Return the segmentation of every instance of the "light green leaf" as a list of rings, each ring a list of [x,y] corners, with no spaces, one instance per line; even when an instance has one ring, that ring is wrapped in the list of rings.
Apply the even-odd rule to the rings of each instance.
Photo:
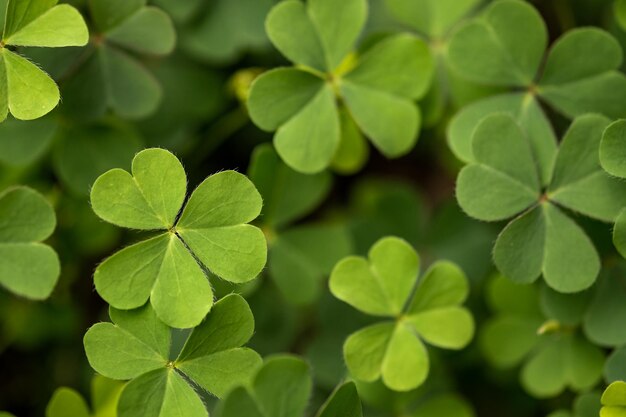
[[[308,0],[307,11],[310,19],[314,26],[325,54],[325,68],[331,71],[338,67],[346,56],[352,49],[367,19],[368,3],[364,0],[345,0],[338,2],[331,0]]]
[[[90,417],[90,411],[84,399],[79,393],[72,389],[62,387],[56,390],[46,408],[46,417]]]
[[[468,345],[474,334],[475,325],[471,313],[464,308],[456,307],[443,307],[412,314],[407,317],[407,321],[414,327],[421,338],[431,345],[447,349],[461,349]]]
[[[60,272],[60,265],[58,257],[55,251],[47,245],[40,243],[51,235],[56,225],[55,213],[52,207],[45,198],[32,189],[25,187],[14,187],[0,193],[0,285],[20,296],[32,299],[44,299],[49,296],[57,282]]]
[[[521,362],[538,344],[540,339],[537,332],[542,323],[540,319],[535,319],[522,316],[508,315],[503,314],[489,320],[482,326],[480,336],[480,346],[487,360],[496,367],[503,368],[512,368]]]
[[[412,149],[416,142],[421,123],[421,116],[419,110],[412,101],[397,96],[384,91],[344,80],[340,85],[341,92],[356,123],[370,139],[376,147],[388,158],[394,158],[404,155]]]
[[[430,38],[441,38],[460,20],[479,4],[481,0],[387,0],[388,6],[396,18],[404,23],[409,25],[418,31],[425,34]]]
[[[412,99],[418,99],[425,94],[431,83],[434,70],[434,62],[428,47],[423,41],[408,34],[401,34],[386,38],[372,46],[359,60],[356,67],[343,77],[345,81],[389,93],[396,96]]]
[[[482,17],[458,30],[450,41],[448,53],[451,66],[462,76],[472,81],[489,85],[514,86],[529,86],[535,78],[547,44],[547,30],[540,14],[528,3],[515,0],[503,0],[490,5]]]
[[[601,397],[602,408],[600,412],[600,417],[624,417],[626,414],[626,382],[620,381],[616,381],[609,385]]]
[[[610,174],[622,178],[626,178],[626,120],[620,120],[609,125],[603,134],[600,146],[600,162],[603,168]]]
[[[278,4],[269,13],[266,20],[266,31],[271,41],[282,54],[294,63],[308,66],[321,71],[327,70],[324,48],[316,28],[307,12],[307,8],[301,1],[289,0]]]
[[[370,382],[374,381],[380,377],[383,362],[386,355],[387,348],[395,327],[394,323],[390,322],[384,322],[367,327],[356,332],[350,335],[346,340],[343,347],[343,352],[346,364],[352,376],[358,380]]]
[[[132,175],[122,169],[113,169],[102,175],[96,180],[91,191],[91,201],[93,209],[98,216],[111,223],[124,227],[140,229],[168,229],[172,227],[185,198],[186,188],[186,177],[183,167],[175,156],[169,152],[161,149],[147,149],[137,154],[133,160],[132,169]]]
[[[361,170],[366,163],[369,157],[369,148],[368,144],[356,123],[346,108],[343,105],[340,109],[340,114],[341,136],[339,145],[331,163],[331,168],[340,175],[348,175],[353,174]]]
[[[276,68],[261,75],[252,83],[247,104],[250,116],[254,123],[264,130],[271,131],[275,130],[298,114],[318,95],[324,84],[322,79],[310,73],[294,68]]]
[[[428,355],[425,347],[409,325],[402,323],[396,324],[387,346],[381,369],[382,374],[382,378],[386,386],[395,391],[408,391],[417,387],[425,381],[428,374],[430,365]]]
[[[131,417],[139,415],[147,417],[165,417],[174,416],[197,417],[208,417],[208,413],[202,401],[194,390],[176,371],[163,368],[146,373],[130,382],[123,391],[118,406],[118,417]]]
[[[461,269],[456,265],[450,262],[444,261],[439,261],[432,265],[420,280],[407,313],[413,314],[417,314],[424,311],[462,304],[467,298],[469,291],[469,284],[467,278]]]
[[[176,34],[173,23],[168,15],[161,10],[155,7],[143,7],[127,19],[121,24],[108,31],[105,36],[107,40],[128,49],[139,53],[155,55],[166,55],[172,52],[176,43]]]
[[[330,163],[339,144],[340,134],[339,116],[334,93],[330,85],[325,85],[297,114],[279,128],[274,137],[274,144],[278,153],[288,166],[300,172],[307,174],[315,174],[326,168]]]
[[[8,45],[44,47],[54,47],[83,46],[87,44],[89,38],[89,34],[87,26],[80,13],[72,6],[66,4],[62,4],[49,9],[26,25],[22,27],[10,35],[7,35],[5,27],[4,43]],[[12,0],[10,3],[19,3],[19,1]],[[48,2],[49,0],[38,1],[41,3]]]
[[[250,179],[254,184],[263,198],[263,210],[261,220],[263,224],[276,230],[312,212],[325,198],[330,190],[331,182],[331,177],[329,173],[325,172],[313,175],[306,175],[295,171],[282,162],[270,144],[264,144],[256,147],[253,153],[248,173]]]
[[[6,14],[2,13],[5,20],[4,26],[3,39],[6,39],[32,22],[57,4],[58,0],[38,0],[26,2],[13,0],[8,0],[2,3],[6,6]]]
[[[332,272],[330,280],[330,289],[334,296],[360,310],[370,314],[384,316],[395,316],[401,313],[413,288],[419,272],[420,263],[419,256],[407,242],[397,238],[388,237],[380,240],[372,247],[368,255],[369,261],[359,257],[349,257],[338,263]]]
[[[347,382],[336,389],[328,400],[318,412],[317,417],[362,417],[362,408],[356,386],[353,382]]]

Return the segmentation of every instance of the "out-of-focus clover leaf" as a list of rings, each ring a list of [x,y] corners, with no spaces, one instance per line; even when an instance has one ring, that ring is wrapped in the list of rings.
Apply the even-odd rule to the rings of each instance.
[[[265,50],[271,45],[265,32],[264,23],[266,16],[277,0],[241,0],[237,1],[225,0],[215,0],[207,7],[197,22],[185,27],[181,35],[181,44],[184,49],[196,58],[212,63],[227,64],[238,58],[243,52]]]
[[[249,176],[264,199],[264,206],[260,218],[261,227],[269,238],[269,249],[268,260],[269,274],[287,301],[297,304],[309,304],[319,298],[322,288],[322,279],[329,275],[335,263],[352,252],[352,245],[348,232],[342,224],[312,224],[293,226],[294,222],[310,213],[323,202],[329,193],[332,183],[331,175],[326,172],[310,175],[306,175],[293,170],[283,163],[270,144],[265,144],[255,148],[249,170]]]
[[[488,285],[487,299],[496,315],[487,321],[482,328],[480,336],[480,344],[487,360],[495,366],[501,368],[511,368],[523,363],[520,376],[522,385],[527,392],[538,398],[547,398],[556,396],[568,388],[578,392],[583,392],[593,387],[600,381],[605,358],[602,350],[585,339],[575,327],[562,324],[555,320],[546,320],[539,307],[539,293],[534,286],[521,286],[499,276]],[[576,297],[576,295],[561,295],[565,297]]]
[[[120,123],[99,123],[86,125],[71,125],[60,129],[55,141],[53,153],[54,168],[60,179],[71,192],[79,196],[88,196],[92,185],[97,178],[105,172],[116,167],[130,168],[130,162],[135,154],[143,148],[141,139],[131,127]]]
[[[171,333],[169,327],[160,321],[149,304],[135,310],[123,311],[110,308],[110,315],[113,323],[99,323],[90,328],[83,339],[89,364],[99,373],[114,380],[130,380],[121,393],[117,409],[119,417],[128,417],[140,415],[168,416],[177,415],[208,417],[207,409],[193,387],[197,386],[218,397],[222,397],[234,387],[248,383],[255,371],[262,363],[260,356],[252,350],[242,347],[254,333],[254,318],[245,300],[234,293],[218,301],[204,321],[192,331],[180,353],[174,360],[170,358]]]
[[[48,404],[46,410],[46,417],[117,417],[117,406],[120,395],[124,387],[123,383],[118,381],[112,380],[99,375],[95,375],[92,380],[91,387],[91,401],[93,407],[91,411],[84,398],[77,392],[70,388],[63,387],[56,390]]]
[[[506,114],[495,114],[484,119],[475,130],[472,141],[473,162],[462,169],[458,177],[456,195],[460,206],[469,216],[486,221],[500,221],[516,216],[503,230],[496,241],[493,255],[495,264],[502,274],[518,283],[531,283],[542,275],[549,286],[557,291],[567,293],[580,291],[592,285],[600,271],[600,260],[592,242],[580,226],[564,212],[562,207],[605,222],[612,222],[626,203],[626,185],[604,172],[599,165],[598,152],[603,131],[610,122],[598,114],[578,117],[567,131],[556,155],[554,164],[548,163],[551,179],[546,187],[542,186],[541,174],[546,168],[536,156],[536,150],[512,117]]]
[[[579,395],[574,402],[573,408],[572,412],[568,411],[562,410],[551,413],[548,417],[598,417],[601,407],[601,394],[594,392]]]
[[[622,29],[626,30],[626,0],[616,0],[614,3],[614,10],[615,18],[618,23],[621,27]]]
[[[608,386],[602,395],[601,400],[602,407],[600,411],[600,417],[622,417],[626,415],[626,382],[622,381],[615,381]]]
[[[416,410],[409,414],[410,417],[439,417],[443,416],[466,417],[475,417],[476,413],[467,401],[455,394],[441,394],[433,397],[425,401],[418,406]]]
[[[165,11],[178,23],[183,23],[187,22],[197,14],[202,7],[202,0],[188,0],[183,2],[176,0],[152,0],[151,3],[161,8]]]
[[[276,356],[267,360],[265,364],[258,370],[251,383],[244,387],[239,387],[230,392],[220,405],[218,415],[222,417],[303,417],[308,404],[312,389],[312,381],[308,365],[300,359],[289,356]],[[336,389],[328,400],[316,414],[316,417],[362,417],[362,411],[360,401],[355,384],[351,382],[347,382]]]
[[[611,383],[617,381],[622,381],[626,379],[626,347],[622,346],[614,350],[608,358],[605,364],[604,371],[604,378],[607,383]]]
[[[421,119],[419,110],[413,101],[423,95],[429,86],[433,70],[432,58],[425,43],[411,35],[403,34],[389,37],[372,46],[357,58],[350,54],[367,18],[367,6],[365,0],[348,0],[340,2],[329,0],[310,0],[306,3],[290,0],[279,4],[272,9],[266,21],[267,32],[274,45],[297,66],[290,68],[279,68],[261,75],[252,85],[248,105],[252,120],[263,130],[275,132],[274,143],[281,158],[292,168],[305,173],[317,173],[330,166],[339,149],[361,139],[354,134],[355,124],[385,156],[392,158],[402,156],[411,150],[417,139]],[[335,161],[338,166],[350,165],[356,171],[363,163]]]
[[[554,134],[537,100],[541,99],[567,117],[572,118],[591,112],[601,113],[611,118],[624,117],[623,98],[626,94],[626,77],[618,71],[623,59],[623,53],[619,44],[611,35],[597,28],[577,28],[566,33],[553,44],[543,65],[548,39],[546,26],[538,12],[527,2],[516,0],[497,1],[489,6],[485,13],[456,32],[450,43],[448,53],[451,66],[462,76],[475,82],[518,89],[523,88],[525,92],[513,92],[479,101],[462,110],[450,124],[448,138],[453,152],[463,161],[472,163],[471,142],[471,133],[482,118],[494,112],[507,112],[514,116],[527,133],[542,165],[541,180],[544,185],[549,179],[549,168],[545,164],[552,161],[555,151]]]
[[[60,273],[60,264],[56,252],[48,245],[41,243],[51,235],[56,225],[56,218],[53,208],[47,200],[37,192],[27,187],[11,187],[0,194],[0,285],[17,295],[32,299],[40,300],[48,297],[55,286]]]
[[[50,117],[45,117],[37,120],[27,121],[23,121],[10,118],[0,125],[0,163],[9,166],[25,166],[30,164],[42,157],[49,147],[57,129],[57,124],[56,120]]]
[[[396,391],[408,391],[421,385],[427,378],[430,366],[428,354],[423,342],[446,349],[461,349],[469,343],[474,333],[474,322],[470,312],[461,306],[468,293],[468,282],[462,271],[454,264],[447,262],[438,262],[431,266],[422,279],[418,280],[420,265],[419,256],[407,242],[398,238],[388,237],[380,240],[371,248],[367,259],[354,256],[345,258],[336,265],[331,275],[330,288],[334,296],[367,314],[394,319],[369,326],[349,336],[344,345],[344,357],[351,374],[358,380],[373,381],[381,377],[386,386]],[[412,295],[416,280],[418,284],[414,295]]]
[[[159,231],[158,235],[117,252],[98,266],[94,275],[96,290],[112,306],[119,309],[130,309],[140,307],[149,299],[159,317],[171,327],[187,328],[197,326],[213,305],[212,290],[203,268],[228,281],[242,283],[254,279],[265,265],[267,249],[264,234],[257,228],[248,224],[259,215],[262,205],[262,198],[248,177],[233,171],[224,171],[210,176],[200,184],[185,203],[187,184],[185,172],[179,160],[168,151],[154,148],[139,152],[133,160],[131,173],[120,169],[110,170],[96,180],[91,191],[91,203],[96,214],[105,221],[126,228]]]
[[[32,1],[12,0],[0,0],[1,16],[4,22],[4,29],[0,43],[0,121],[4,121],[10,112],[16,119],[27,120],[36,119],[50,112],[58,103],[60,99],[59,89],[53,80],[36,65],[8,47],[61,47],[86,45],[89,37],[87,26],[79,12],[73,7],[67,4],[56,5],[58,0],[36,0]]]
[[[90,44],[77,59],[76,64],[70,68],[71,78],[67,73],[62,77],[68,80],[63,84],[64,108],[69,116],[82,120],[99,118],[108,108],[124,118],[140,118],[148,116],[157,109],[162,95],[161,87],[154,77],[132,54],[162,56],[172,52],[176,42],[176,33],[172,22],[168,15],[160,9],[146,5],[147,0],[88,0],[89,9],[94,25],[94,33]]]

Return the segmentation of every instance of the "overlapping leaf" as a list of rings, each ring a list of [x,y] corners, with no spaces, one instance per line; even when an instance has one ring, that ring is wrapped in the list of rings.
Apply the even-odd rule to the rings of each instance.
[[[429,370],[429,359],[424,342],[446,349],[461,349],[470,342],[474,331],[474,323],[471,314],[461,306],[469,291],[466,277],[458,267],[448,262],[435,263],[418,283],[416,292],[411,296],[419,274],[420,258],[410,245],[401,239],[390,237],[380,240],[371,248],[368,259],[357,257],[347,257],[336,265],[331,275],[330,288],[334,296],[367,314],[395,319],[391,321],[384,321],[365,328],[349,336],[344,345],[344,357],[352,376],[359,380],[372,381],[382,377],[383,383],[393,390],[406,391],[418,387],[426,380]]]
[[[85,400],[79,393],[72,389],[63,387],[56,390],[49,402],[46,409],[46,417],[117,417],[117,404],[124,384],[118,381],[112,380],[99,375],[95,375],[92,380],[91,389],[91,400],[93,408],[93,413],[90,409]]]
[[[53,209],[49,202],[41,195],[28,187],[14,187],[6,190],[0,194],[0,285],[16,294],[27,298],[40,300],[48,297],[56,285],[60,272],[60,264],[56,252],[49,246],[41,242],[47,239],[52,233],[56,225],[56,217]]]
[[[595,115],[581,116],[575,120],[566,134],[555,157],[554,164],[539,158],[530,141],[510,115],[497,114],[485,118],[475,130],[472,141],[473,162],[462,169],[457,180],[457,200],[467,214],[481,220],[496,221],[514,218],[502,231],[494,247],[494,261],[500,272],[516,282],[525,283],[533,282],[542,275],[550,287],[561,292],[577,292],[589,287],[596,279],[600,269],[599,257],[591,241],[580,227],[564,212],[563,208],[603,221],[612,222],[626,203],[626,189],[624,184],[609,176],[601,169],[598,159],[598,151],[603,131],[608,124],[608,119]],[[550,178],[547,187],[542,186],[543,178]],[[546,177],[541,176],[545,172],[552,172]]]
[[[84,338],[85,349],[91,366],[100,374],[115,380],[130,380],[122,392],[117,409],[119,417],[135,416],[139,414],[152,417],[177,415],[194,416],[209,416],[205,406],[190,382],[221,398],[234,387],[247,383],[262,360],[256,352],[242,347],[254,333],[254,318],[245,300],[238,295],[230,295],[217,302],[211,312],[203,322],[193,330],[177,358],[170,360],[171,335],[169,327],[159,320],[150,305],[129,311],[110,309],[110,315],[113,323],[99,323],[90,328]]]
[[[554,137],[546,117],[537,102],[540,99],[567,117],[572,118],[591,112],[600,113],[612,118],[622,117],[625,113],[622,104],[626,91],[626,77],[618,71],[622,62],[623,54],[618,42],[609,34],[597,28],[577,28],[566,33],[546,52],[548,39],[546,26],[538,12],[528,3],[517,0],[506,0],[490,5],[485,13],[456,32],[449,45],[449,61],[456,72],[466,78],[479,83],[527,90],[493,97],[474,103],[457,114],[452,122],[448,137],[452,149],[461,160],[471,163],[471,133],[484,116],[496,112],[505,111],[514,115],[530,138],[538,158],[542,163],[544,185],[549,179],[546,164],[550,162],[554,151]],[[540,65],[547,53],[545,66]]]
[[[262,199],[254,186],[245,176],[233,171],[226,171],[210,176],[197,187],[184,206],[187,184],[185,172],[181,164],[173,154],[161,149],[147,149],[136,155],[132,165],[132,174],[121,169],[113,169],[102,175],[95,182],[91,191],[91,203],[96,214],[108,222],[126,228],[162,231],[158,235],[119,251],[99,265],[94,274],[96,289],[103,298],[115,308],[130,309],[139,307],[149,299],[159,317],[170,326],[183,328],[196,326],[214,304],[212,290],[203,268],[228,281],[242,283],[254,279],[265,265],[267,249],[263,233],[257,228],[247,224],[260,214]]]
[[[241,416],[258,417],[303,417],[312,391],[312,381],[308,365],[303,361],[295,357],[285,356],[278,356],[268,359],[255,375],[250,385],[243,387],[239,387],[230,392],[220,405],[220,417],[237,417]],[[316,415],[318,417],[363,417],[359,397],[354,383],[348,382],[338,387]]]
[[[30,61],[7,47],[54,47],[81,46],[86,44],[89,36],[87,27],[80,13],[72,6],[65,4],[57,5],[57,0],[37,0],[33,1],[3,0],[0,4],[4,21],[4,29],[0,46],[0,121],[4,121],[10,112],[16,119],[27,120],[39,118],[51,111],[59,103],[60,95],[57,85],[47,74]]]
[[[416,141],[421,119],[419,110],[411,101],[425,94],[434,68],[427,45],[414,37],[404,34],[389,37],[372,46],[354,63],[342,64],[353,48],[367,17],[367,9],[365,0],[349,0],[338,3],[327,0],[311,0],[306,4],[292,0],[276,5],[268,16],[266,24],[268,34],[273,44],[297,67],[276,69],[260,76],[252,86],[248,105],[252,119],[262,130],[275,131],[274,142],[279,155],[290,167],[305,173],[316,173],[328,167],[341,148],[361,146],[362,141],[355,130],[357,126],[385,156],[392,158],[406,154]],[[363,160],[345,162],[345,152],[338,154],[339,166],[348,171],[359,169]],[[345,103],[346,109],[337,104],[339,98]]]

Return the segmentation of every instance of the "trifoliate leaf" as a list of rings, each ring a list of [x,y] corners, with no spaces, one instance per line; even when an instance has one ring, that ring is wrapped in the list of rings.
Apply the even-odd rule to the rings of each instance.
[[[55,286],[60,273],[60,264],[57,254],[50,246],[40,243],[51,235],[56,225],[56,217],[52,207],[45,198],[35,191],[26,187],[14,187],[0,193],[0,247],[0,285],[18,295],[32,299],[44,299],[48,297]]]
[[[613,123],[607,127],[603,134],[600,146],[600,162],[603,168],[610,174],[622,178],[626,178],[626,120],[621,120]]]
[[[602,407],[600,411],[600,417],[623,417],[626,413],[626,383],[622,381],[616,381],[609,385],[603,394],[601,399]]]
[[[126,311],[111,309],[110,313],[113,323],[99,323],[89,329],[84,340],[85,348],[90,365],[99,373],[114,379],[131,379],[122,392],[118,407],[119,417],[126,417],[146,412],[152,416],[166,416],[178,413],[182,415],[208,416],[204,404],[192,387],[197,385],[217,396],[222,396],[236,386],[248,383],[255,370],[261,365],[261,359],[254,351],[241,347],[251,336],[254,330],[254,318],[245,300],[238,295],[229,295],[219,301],[203,323],[194,329],[177,359],[170,361],[171,329],[160,321],[149,304],[135,310]]]
[[[474,333],[474,323],[470,313],[460,306],[467,296],[468,287],[467,280],[462,271],[453,264],[445,262],[435,263],[418,283],[415,294],[411,297],[419,271],[419,257],[409,244],[400,239],[389,237],[380,240],[371,248],[368,259],[352,256],[340,261],[333,270],[330,280],[330,289],[335,297],[368,314],[390,318],[396,320],[378,323],[356,332],[349,336],[344,345],[344,357],[351,374],[358,380],[373,381],[381,377],[386,386],[397,391],[406,391],[416,388],[424,382],[429,373],[429,358],[422,340],[433,345],[450,349],[461,349],[469,343]]]
[[[120,226],[147,230],[162,230],[162,234],[124,249],[104,261],[96,270],[94,276],[97,292],[114,307],[124,309],[137,308],[150,299],[159,317],[171,326],[185,328],[197,325],[212,306],[212,290],[201,267],[205,267],[217,275],[232,282],[245,282],[254,278],[264,266],[267,252],[264,236],[260,230],[247,224],[260,214],[262,201],[253,184],[244,176],[233,171],[226,171],[209,177],[193,192],[183,208],[186,191],[186,177],[183,167],[174,155],[162,149],[148,149],[137,154],[133,161],[131,174],[121,169],[113,169],[100,176],[91,189],[91,200],[94,211],[104,220]]]

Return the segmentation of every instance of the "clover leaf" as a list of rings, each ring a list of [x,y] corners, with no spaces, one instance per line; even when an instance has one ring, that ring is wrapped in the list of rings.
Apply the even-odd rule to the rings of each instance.
[[[469,290],[466,277],[457,266],[449,262],[438,262],[431,266],[418,283],[415,294],[411,296],[418,277],[420,265],[419,256],[407,242],[395,237],[388,237],[380,240],[369,250],[368,259],[353,256],[343,259],[333,269],[330,280],[330,290],[334,296],[366,314],[394,319],[369,326],[349,336],[344,345],[344,357],[349,370],[354,378],[365,381],[374,381],[381,377],[386,386],[397,391],[407,391],[418,387],[426,380],[429,370],[429,357],[423,342],[446,349],[461,349],[469,343],[474,333],[474,321],[469,311],[460,306],[466,298]]]
[[[212,289],[202,268],[207,267],[215,275],[232,282],[241,283],[249,281],[257,276],[265,265],[267,248],[263,234],[258,228],[247,224],[258,216],[261,210],[262,200],[254,185],[243,175],[233,171],[226,171],[210,176],[200,184],[185,203],[187,183],[185,172],[179,160],[168,151],[154,148],[139,152],[133,160],[131,173],[120,169],[110,170],[96,180],[91,191],[91,201],[94,212],[105,221],[126,228],[161,231],[158,235],[117,252],[97,267],[94,276],[96,290],[112,306],[119,309],[130,309],[140,307],[149,299],[159,317],[170,326],[183,328],[198,325],[213,303]]]
[[[505,369],[514,367],[523,362],[520,374],[521,384],[526,391],[537,398],[548,398],[556,396],[568,388],[578,392],[583,392],[595,386],[601,380],[604,357],[602,350],[584,338],[576,328],[580,321],[572,325],[566,325],[553,319],[546,320],[546,316],[539,306],[539,294],[535,286],[521,286],[500,276],[490,282],[488,288],[487,299],[495,315],[485,323],[480,332],[480,344],[487,360],[496,367]],[[564,297],[576,297],[576,295],[560,295]]]
[[[48,404],[46,410],[46,417],[117,417],[116,409],[121,392],[124,387],[123,383],[109,379],[99,375],[95,375],[92,380],[91,387],[91,399],[93,407],[93,412],[90,411],[89,407],[84,399],[79,393],[72,389],[63,387],[56,390]]]
[[[221,417],[303,417],[306,410],[312,389],[312,380],[308,365],[303,361],[295,357],[283,355],[273,357],[267,360],[263,366],[259,369],[249,385],[233,389],[223,400],[219,407]],[[362,417],[361,405],[355,384],[350,381],[339,386],[324,405],[320,409],[316,415],[318,417]]]
[[[50,112],[59,102],[60,94],[57,86],[53,80],[33,63],[8,47],[54,47],[81,46],[86,44],[89,36],[87,27],[80,13],[73,7],[66,4],[56,5],[57,0],[36,0],[32,1],[14,0],[1,0],[0,5],[4,22],[4,29],[0,43],[0,121],[4,121],[9,113],[18,119],[27,120],[39,118]]]
[[[298,305],[309,304],[319,298],[322,288],[321,281],[329,275],[336,261],[351,253],[352,247],[350,238],[346,229],[343,225],[321,223],[293,226],[294,222],[312,212],[329,194],[332,183],[331,175],[326,172],[310,175],[306,175],[293,170],[281,161],[271,145],[267,144],[255,148],[249,170],[250,179],[255,185],[264,199],[264,207],[260,217],[261,227],[269,237],[268,272],[287,301]]]
[[[146,5],[148,0],[89,0],[88,4],[94,25],[94,40],[77,60],[72,76],[64,85],[65,107],[71,116],[83,119],[96,119],[110,109],[122,117],[135,119],[147,116],[156,110],[162,95],[161,87],[154,77],[133,55],[163,56],[172,52],[176,42],[176,33],[172,22],[168,15],[158,8]]]
[[[599,257],[589,237],[562,209],[565,208],[605,222],[611,222],[626,204],[626,191],[624,184],[611,177],[601,169],[598,159],[598,151],[603,131],[609,123],[604,117],[596,115],[581,116],[572,123],[560,146],[546,187],[542,186],[541,176],[542,168],[526,136],[511,116],[506,114],[495,114],[484,119],[475,130],[472,142],[473,162],[462,169],[457,179],[457,199],[460,206],[469,216],[486,221],[499,221],[515,217],[503,230],[496,241],[493,254],[494,262],[501,273],[516,282],[523,283],[533,282],[542,275],[549,286],[558,291],[567,293],[580,291],[591,286],[596,279],[600,269]]]
[[[620,381],[615,381],[608,386],[602,395],[601,399],[602,407],[600,411],[600,417],[622,417],[626,415],[626,382]]]
[[[141,415],[168,416],[172,415],[199,416],[209,416],[201,399],[195,391],[195,385],[218,397],[222,397],[234,387],[248,382],[256,368],[261,365],[261,359],[256,352],[242,347],[252,336],[254,329],[254,319],[246,301],[238,295],[232,294],[218,301],[206,319],[192,331],[177,358],[170,359],[171,339],[170,328],[160,321],[149,304],[138,309],[127,311],[109,309],[113,323],[99,323],[88,329],[84,339],[85,350],[90,364],[100,374],[115,380],[130,380],[121,393],[117,409],[119,417],[127,417]]]
[[[296,66],[292,68],[279,68],[263,74],[252,84],[248,104],[251,118],[262,130],[275,131],[274,142],[279,155],[293,169],[306,173],[317,173],[328,167],[337,153],[345,158],[346,152],[337,151],[343,147],[362,149],[359,128],[384,155],[391,158],[407,154],[415,143],[420,123],[420,112],[412,101],[422,96],[428,88],[433,69],[432,59],[426,44],[406,33],[386,38],[371,47],[353,62],[349,55],[366,21],[367,9],[365,0],[349,0],[338,2],[327,0],[310,0],[306,3],[290,0],[276,5],[268,15],[266,26],[271,42]],[[356,171],[364,162],[339,160],[336,164]]]
[[[504,111],[514,115],[527,132],[539,160],[545,163],[551,161],[554,151],[553,134],[545,115],[538,102],[539,98],[567,117],[572,118],[591,112],[601,113],[612,118],[624,116],[622,98],[626,93],[626,77],[617,71],[621,65],[623,54],[620,45],[611,35],[597,28],[580,28],[569,31],[553,44],[542,67],[548,39],[546,26],[538,12],[526,2],[515,0],[506,0],[491,4],[482,16],[457,31],[450,42],[448,54],[450,64],[458,74],[472,81],[492,85],[527,90],[523,92],[507,93],[476,102],[461,111],[451,123],[448,136],[451,148],[462,161],[471,162],[471,132],[482,118],[494,112]],[[542,182],[549,180],[546,171],[542,171]]]
[[[0,194],[0,285],[17,295],[32,299],[40,300],[48,297],[55,286],[60,273],[60,264],[56,252],[49,246],[40,242],[46,240],[52,233],[56,225],[56,219],[54,211],[50,204],[42,195],[27,187],[14,187],[6,190]]]
[[[624,306],[623,299],[626,295],[626,290],[623,276],[626,266],[623,262],[612,266],[607,266],[603,271],[599,279],[590,305],[585,315],[584,325],[585,335],[598,346],[614,347],[623,346],[626,342],[626,337],[623,333],[622,329],[626,315],[626,306]]]

